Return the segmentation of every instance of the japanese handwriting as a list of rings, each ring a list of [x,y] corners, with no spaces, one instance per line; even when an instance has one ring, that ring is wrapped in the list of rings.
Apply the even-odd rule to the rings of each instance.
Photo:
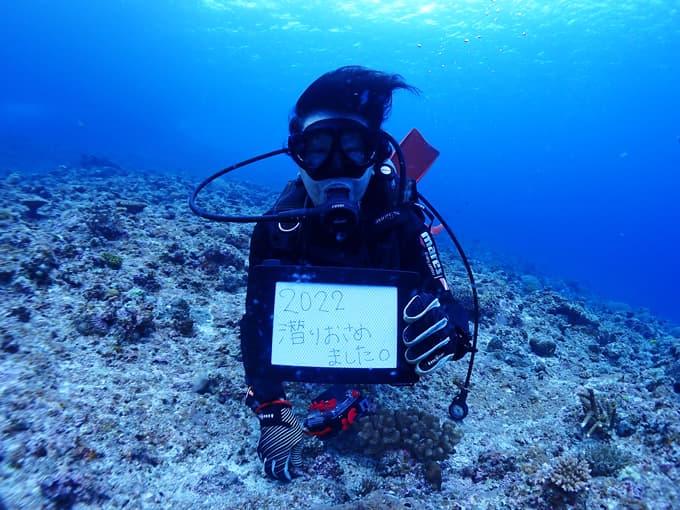
[[[393,368],[397,366],[397,304],[396,287],[286,282],[278,282],[277,286],[272,329],[272,363],[284,365],[341,368]]]

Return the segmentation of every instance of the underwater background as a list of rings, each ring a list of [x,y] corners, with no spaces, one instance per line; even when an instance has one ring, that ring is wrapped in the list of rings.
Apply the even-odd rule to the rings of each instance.
[[[472,258],[494,258],[524,271],[571,280],[579,295],[586,291],[651,311],[680,322],[678,249],[680,245],[680,113],[678,55],[680,48],[680,11],[676,1],[411,1],[274,1],[212,0],[158,1],[6,1],[0,3],[0,173],[35,174],[77,161],[83,153],[109,158],[128,170],[179,173],[199,179],[234,162],[281,147],[286,141],[288,114],[300,93],[320,74],[343,65],[357,64],[399,74],[423,92],[418,97],[398,91],[386,129],[399,139],[414,125],[442,152],[438,161],[420,185],[421,192],[442,212]],[[279,189],[296,172],[293,162],[282,157],[236,173],[234,177]]]

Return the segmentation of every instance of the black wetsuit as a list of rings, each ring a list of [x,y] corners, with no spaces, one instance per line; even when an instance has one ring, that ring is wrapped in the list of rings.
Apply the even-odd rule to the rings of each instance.
[[[450,321],[467,334],[469,330],[466,312],[452,297],[439,261],[439,255],[420,207],[410,202],[395,208],[382,183],[373,180],[362,201],[360,220],[355,230],[344,240],[338,241],[333,233],[321,224],[318,217],[309,217],[298,224],[281,224],[274,222],[261,222],[256,225],[251,238],[249,262],[249,270],[267,260],[275,260],[287,265],[341,266],[346,267],[391,269],[417,272],[422,277],[420,289],[438,297]],[[247,359],[245,346],[257,341],[244,325],[248,321],[250,296],[253,292],[253,279],[249,274],[245,316],[241,324],[241,338],[247,384],[251,386],[259,402],[263,402],[279,398],[283,395],[282,381],[256,375],[252,360]],[[277,211],[304,207],[310,201],[302,183],[299,179],[290,183],[275,206],[268,214]],[[465,355],[463,348],[455,354],[456,359]]]

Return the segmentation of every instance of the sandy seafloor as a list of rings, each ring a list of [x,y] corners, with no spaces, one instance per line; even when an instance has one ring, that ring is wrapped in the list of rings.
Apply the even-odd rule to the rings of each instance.
[[[237,326],[243,307],[250,226],[209,223],[192,215],[186,203],[194,182],[182,177],[94,167],[85,169],[63,166],[47,174],[28,176],[5,172],[0,175],[0,289],[2,300],[0,331],[0,509],[77,508],[259,509],[274,508],[508,509],[531,508],[638,509],[680,509],[680,327],[620,303],[598,301],[569,284],[519,272],[499,262],[471,260],[479,285],[482,316],[476,369],[469,398],[470,414],[460,426],[464,434],[453,453],[441,462],[441,488],[426,479],[423,465],[402,452],[387,452],[381,460],[348,447],[354,440],[328,442],[306,439],[304,474],[288,485],[264,479],[256,453],[258,422],[242,402],[244,387]],[[405,409],[415,406],[446,421],[449,402],[467,366],[459,361],[407,388],[367,387],[375,407]],[[275,198],[263,188],[234,182],[214,191],[210,206],[244,214],[260,211]],[[300,418],[322,385],[288,384],[289,395]],[[462,297],[469,295],[461,265],[449,261],[449,277]],[[593,390],[600,422],[589,420],[578,394]]]

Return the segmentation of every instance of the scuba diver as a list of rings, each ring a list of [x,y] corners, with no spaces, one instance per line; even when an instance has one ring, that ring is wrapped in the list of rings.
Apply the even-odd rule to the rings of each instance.
[[[419,93],[400,76],[356,66],[346,66],[322,75],[301,94],[291,115],[287,148],[236,165],[224,172],[283,151],[299,166],[299,176],[289,183],[272,208],[256,223],[251,238],[245,315],[241,321],[241,343],[247,389],[245,403],[259,419],[260,433],[257,453],[268,477],[288,482],[300,473],[302,444],[305,433],[325,439],[347,429],[352,422],[367,411],[367,400],[357,390],[336,385],[323,393],[310,405],[308,418],[302,424],[295,415],[284,389],[282,376],[261,367],[269,362],[269,352],[263,345],[263,312],[260,303],[261,284],[254,272],[255,268],[270,265],[304,267],[356,268],[407,271],[417,274],[416,290],[397,313],[404,325],[398,342],[402,342],[400,363],[409,371],[412,383],[441,367],[448,361],[460,359],[476,350],[470,334],[467,313],[450,291],[433,237],[432,218],[419,202],[414,179],[406,180],[403,156],[393,138],[380,128],[391,112],[393,92],[398,89]],[[191,202],[192,209],[202,216],[220,221],[240,221],[231,217],[210,214],[196,207],[193,199],[208,180],[197,189]],[[390,157],[399,163],[400,173]]]

